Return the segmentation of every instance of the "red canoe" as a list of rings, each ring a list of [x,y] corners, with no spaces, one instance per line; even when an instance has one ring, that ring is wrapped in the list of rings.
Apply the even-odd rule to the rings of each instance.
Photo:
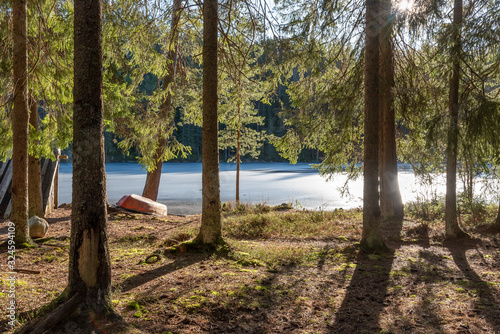
[[[132,211],[149,214],[163,215],[166,216],[167,214],[167,209],[166,205],[159,203],[147,198],[134,194],[133,194],[123,196],[117,203],[117,206]]]

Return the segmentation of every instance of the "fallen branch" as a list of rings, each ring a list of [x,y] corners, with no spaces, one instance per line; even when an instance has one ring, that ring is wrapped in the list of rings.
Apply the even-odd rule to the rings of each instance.
[[[59,237],[54,237],[40,238],[36,239],[36,237],[34,240],[37,244],[46,245],[48,244],[46,242],[54,240],[62,241],[69,240],[70,238],[66,236],[57,236]]]
[[[42,246],[46,246],[59,248],[63,249],[64,248],[68,248],[68,246],[66,245],[61,245],[50,243],[43,243]]]
[[[40,271],[36,270],[31,270],[19,268],[15,268],[13,271],[15,272],[29,274],[40,274]]]
[[[33,239],[35,242],[39,244],[42,243],[52,240],[56,239],[53,237],[48,237],[46,238],[37,238]]]

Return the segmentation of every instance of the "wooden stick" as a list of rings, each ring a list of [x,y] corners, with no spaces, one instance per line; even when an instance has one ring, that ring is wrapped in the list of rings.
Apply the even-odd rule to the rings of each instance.
[[[35,270],[31,270],[19,268],[16,268],[12,270],[15,272],[29,274],[40,274],[41,271]]]

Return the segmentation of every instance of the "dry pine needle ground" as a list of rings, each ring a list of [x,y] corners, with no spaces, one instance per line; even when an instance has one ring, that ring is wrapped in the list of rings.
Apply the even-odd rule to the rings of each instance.
[[[465,226],[474,239],[468,241],[450,242],[444,240],[442,221],[405,220],[402,226],[384,225],[384,237],[392,251],[385,254],[366,254],[359,252],[358,243],[361,230],[361,214],[359,210],[324,212],[297,212],[285,206],[273,209],[262,205],[252,209],[243,206],[225,208],[224,235],[230,247],[230,252],[208,253],[174,253],[163,252],[169,247],[194,236],[199,228],[200,216],[175,217],[159,217],[118,212],[109,215],[109,230],[113,280],[113,304],[117,312],[130,324],[146,333],[500,333],[500,235],[477,222]],[[37,308],[48,303],[62,292],[67,282],[70,221],[70,208],[59,208],[48,217],[50,239],[36,249],[17,251],[17,268],[31,270],[26,273],[17,273],[16,290],[18,320],[23,323],[35,316]],[[4,305],[0,331],[12,331],[7,322],[7,254],[3,248],[0,257],[0,276],[1,282],[0,305]],[[6,240],[6,222],[0,224],[1,240]]]

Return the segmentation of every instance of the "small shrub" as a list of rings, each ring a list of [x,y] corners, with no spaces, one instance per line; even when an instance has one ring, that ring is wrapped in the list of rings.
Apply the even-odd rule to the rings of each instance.
[[[496,214],[496,207],[488,206],[487,202],[483,199],[475,199],[469,200],[465,194],[460,194],[458,201],[460,208],[460,213],[463,217],[464,223],[476,225],[485,222],[485,221],[494,219],[494,214]]]
[[[271,207],[265,204],[266,203],[260,204],[260,203],[255,205],[255,211],[257,211],[259,213],[267,213],[271,211]]]
[[[405,208],[405,212],[406,214],[415,218],[425,220],[427,221],[439,219],[443,219],[445,212],[445,197],[437,197],[437,196],[429,200],[425,200],[418,196],[417,199],[408,203]]]
[[[278,205],[277,205],[273,207],[272,206],[272,210],[277,211],[283,211],[292,210],[293,208],[293,207],[292,203],[283,203]]]

